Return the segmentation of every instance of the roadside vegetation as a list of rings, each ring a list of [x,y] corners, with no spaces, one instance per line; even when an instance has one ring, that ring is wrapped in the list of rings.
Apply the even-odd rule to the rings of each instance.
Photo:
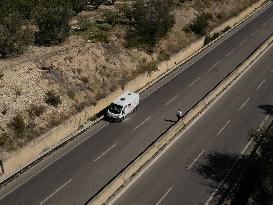
[[[33,139],[38,137],[70,116],[82,111],[87,107],[96,105],[98,101],[119,88],[123,89],[128,81],[143,73],[150,74],[157,71],[159,63],[168,59],[194,41],[202,36],[206,36],[206,44],[218,37],[221,33],[210,36],[209,32],[215,27],[258,0],[232,0],[212,1],[190,0],[119,0],[19,0],[15,1],[0,0],[0,119],[0,153],[18,149]]]

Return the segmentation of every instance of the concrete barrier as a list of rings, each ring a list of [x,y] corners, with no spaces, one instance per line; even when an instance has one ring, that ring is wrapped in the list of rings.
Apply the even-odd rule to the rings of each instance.
[[[62,144],[73,138],[85,129],[91,126],[93,123],[87,121],[93,116],[105,108],[118,96],[124,91],[119,88],[116,92],[112,93],[105,98],[98,101],[97,105],[95,106],[85,108],[82,112],[75,115],[58,126],[54,128],[47,133],[30,143],[29,145],[18,151],[4,161],[5,173],[0,179],[0,183],[4,182],[12,176],[25,169],[34,162],[56,149]],[[199,53],[213,43],[214,41],[204,47],[204,37],[203,37],[190,45],[172,57],[169,61],[163,62],[159,65],[158,71],[151,74],[145,73],[139,76],[135,79],[131,81],[125,86],[125,90],[129,90],[142,92],[177,68],[179,66],[187,61]],[[266,0],[261,0],[243,12],[237,17],[233,18],[225,23],[225,26],[236,27],[257,11]],[[84,128],[79,129],[82,125]],[[193,117],[196,113],[192,113]],[[224,34],[217,39],[215,41],[223,36]]]
[[[161,151],[164,146],[165,146],[176,137],[178,132],[185,128],[188,124],[206,109],[212,102],[216,100],[218,96],[230,86],[231,86],[234,81],[245,72],[256,59],[272,44],[273,40],[273,35],[272,35],[257,49],[239,66],[233,71],[222,81],[214,88],[199,102],[178,122],[172,127],[162,136],[149,147],[136,159],[126,168],[107,186],[91,200],[88,204],[93,205],[99,205],[104,204],[121,188],[129,181],[131,177],[135,175],[157,154]],[[120,183],[121,179],[123,180],[123,184]]]

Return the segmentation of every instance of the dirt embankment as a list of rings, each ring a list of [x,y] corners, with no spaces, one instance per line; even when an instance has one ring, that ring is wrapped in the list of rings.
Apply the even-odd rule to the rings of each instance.
[[[185,28],[195,17],[204,12],[212,14],[213,18],[209,22],[209,30],[219,25],[227,19],[235,15],[248,6],[259,0],[225,0],[209,1],[193,0],[182,3],[173,10],[176,22],[170,33],[163,39],[159,42],[154,54],[148,54],[143,51],[135,49],[128,49],[124,47],[125,43],[124,37],[126,32],[126,26],[122,25],[116,25],[108,31],[108,43],[97,42],[93,43],[85,39],[81,33],[75,33],[61,45],[49,47],[31,47],[24,54],[10,59],[0,60],[0,145],[1,143],[0,152],[3,154],[24,145],[27,142],[54,127],[70,116],[80,111],[86,106],[95,105],[97,100],[104,97],[119,87],[121,87],[129,80],[141,73],[146,63],[152,60],[163,60],[176,53],[199,37],[191,32],[185,32]],[[13,117],[19,114],[22,116],[26,124],[26,128],[31,130],[32,134],[27,137],[16,137],[10,127],[10,123]],[[81,14],[89,17],[95,20],[108,10],[118,9],[124,2],[116,2],[115,6],[101,6],[98,10],[85,12]],[[54,91],[61,96],[61,104],[55,107],[47,104],[45,101],[45,96],[48,91]],[[7,134],[3,143],[3,133]]]

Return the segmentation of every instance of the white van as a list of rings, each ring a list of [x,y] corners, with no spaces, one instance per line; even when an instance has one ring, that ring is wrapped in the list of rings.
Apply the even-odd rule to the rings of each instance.
[[[136,110],[139,104],[139,95],[140,94],[128,91],[127,91],[113,101],[113,103],[111,103],[108,110],[107,111],[107,115],[108,117],[122,121],[128,114]]]

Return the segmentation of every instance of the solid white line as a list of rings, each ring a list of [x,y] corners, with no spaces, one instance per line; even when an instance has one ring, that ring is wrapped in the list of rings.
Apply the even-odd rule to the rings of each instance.
[[[235,51],[231,50],[226,56],[228,57],[229,56]]]
[[[241,46],[245,43],[246,43],[248,39],[243,39],[245,40],[241,42],[240,45]]]
[[[166,103],[165,102],[165,106],[166,106],[176,98],[179,96],[177,95],[175,96]]]
[[[243,156],[244,154],[252,142],[253,142],[254,138],[251,138],[250,140],[244,148],[241,153]],[[258,129],[258,131],[262,128],[267,121],[269,119],[270,115],[267,115],[263,121],[261,123]]]
[[[104,152],[93,161],[95,162],[101,158],[103,156],[117,145],[117,143],[114,144]]]
[[[251,98],[247,98],[244,103],[240,106],[239,111],[245,106],[250,99]]]
[[[136,127],[135,126],[135,131],[137,129],[147,121],[152,117],[150,116],[143,121]]]
[[[244,154],[252,142],[253,140],[253,138],[251,138],[249,142],[247,144],[243,149],[241,153],[241,155],[245,155]]]
[[[40,205],[42,205],[44,203],[50,198],[63,188],[65,186],[73,180],[71,179],[69,179],[69,180],[55,191],[47,197],[42,201],[41,200]]]
[[[273,72],[273,70],[270,71]]]
[[[227,120],[227,122],[220,130],[217,134],[218,135],[220,135],[222,131],[226,128],[231,121],[230,119],[228,122]]]
[[[192,167],[194,163],[196,163],[201,156],[205,151],[203,149],[202,151],[192,162],[187,168],[188,170]]]
[[[157,205],[159,205],[164,199],[165,198],[166,198],[169,193],[173,188],[174,187],[172,187],[167,190],[167,191],[160,199],[156,204]]]
[[[194,85],[198,80],[200,80],[201,77],[199,76],[198,78],[188,85],[190,86]]]
[[[74,145],[68,150],[53,160],[51,161],[46,165],[38,171],[36,172],[32,175],[26,180],[21,183],[17,186],[9,191],[7,193],[0,197],[0,201],[1,200],[20,187],[30,180],[43,171],[57,161],[70,152],[76,147],[78,146],[87,140],[92,136],[96,134],[100,131],[109,124],[106,124],[98,130],[96,131],[91,135],[85,138],[85,139]]]
[[[253,36],[259,31],[257,30],[251,34]]]
[[[220,64],[219,60],[218,62],[213,65],[213,66],[209,68],[209,71],[213,70],[216,66]]]
[[[257,90],[265,83],[266,79],[265,79],[257,86],[256,90]]]
[[[267,25],[267,23],[266,21],[263,25],[263,27]]]

